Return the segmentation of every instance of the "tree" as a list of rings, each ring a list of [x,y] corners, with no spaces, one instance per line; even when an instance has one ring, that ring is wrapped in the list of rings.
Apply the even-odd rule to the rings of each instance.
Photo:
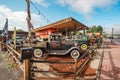
[[[21,29],[17,29],[16,32],[25,32]]]
[[[97,29],[98,33],[99,31],[101,35],[103,31],[103,29],[101,25],[100,24]]]
[[[87,32],[89,33],[93,33],[100,32],[98,33],[102,34],[103,29],[101,25],[95,26],[97,25],[90,27]]]
[[[92,32],[97,32],[97,26],[93,26],[92,29],[91,33]]]

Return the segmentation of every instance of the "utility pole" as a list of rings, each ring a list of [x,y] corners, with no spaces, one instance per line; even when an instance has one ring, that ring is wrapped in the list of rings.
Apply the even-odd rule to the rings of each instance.
[[[27,19],[28,32],[28,42],[29,46],[31,46],[32,40],[31,28],[31,24],[30,20],[31,20],[30,7],[30,0],[26,0],[27,4],[27,17],[26,21]]]
[[[113,34],[114,28],[112,28],[112,31],[111,36],[112,34],[111,42],[113,42]]]

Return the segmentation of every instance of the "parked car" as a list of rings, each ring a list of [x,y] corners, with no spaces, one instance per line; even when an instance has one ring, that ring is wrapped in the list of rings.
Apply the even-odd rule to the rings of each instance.
[[[111,36],[107,38],[111,39],[115,39],[114,38],[113,36]]]
[[[76,35],[73,35],[71,39],[67,39],[67,41],[72,41],[77,43],[77,45],[81,46],[82,44],[86,44],[87,46],[91,46],[90,45],[89,37],[86,35],[80,35],[76,37]]]
[[[16,49],[23,47],[23,40],[16,39]],[[13,46],[14,48],[14,40],[13,39],[9,39],[8,41],[7,39],[7,44]]]
[[[77,45],[74,41],[63,39],[62,40],[62,36],[59,34],[51,34],[49,37],[48,41],[44,41],[39,43],[38,42],[39,46],[33,46],[34,50],[34,57],[39,58],[43,57],[44,54],[47,55],[45,54],[50,55],[65,55],[69,54],[72,58],[77,58],[81,56],[82,54],[86,52],[87,46],[86,44],[81,45],[81,47]]]

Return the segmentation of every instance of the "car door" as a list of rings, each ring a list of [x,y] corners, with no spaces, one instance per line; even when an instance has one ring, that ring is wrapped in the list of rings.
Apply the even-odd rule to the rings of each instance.
[[[60,50],[61,48],[61,38],[62,37],[58,36],[54,35],[56,36],[52,36],[50,42],[50,49],[53,50]]]
[[[69,40],[66,40],[62,41],[62,49],[66,49],[67,50],[74,46],[74,41]]]
[[[50,49],[53,50],[60,50],[61,48],[60,42],[58,41],[51,41],[50,44]]]

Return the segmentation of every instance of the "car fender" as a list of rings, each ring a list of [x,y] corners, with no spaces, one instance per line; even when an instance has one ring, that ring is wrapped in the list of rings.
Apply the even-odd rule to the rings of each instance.
[[[80,47],[72,47],[65,53],[67,54],[71,52],[72,50],[76,49],[80,51],[81,50]]]

